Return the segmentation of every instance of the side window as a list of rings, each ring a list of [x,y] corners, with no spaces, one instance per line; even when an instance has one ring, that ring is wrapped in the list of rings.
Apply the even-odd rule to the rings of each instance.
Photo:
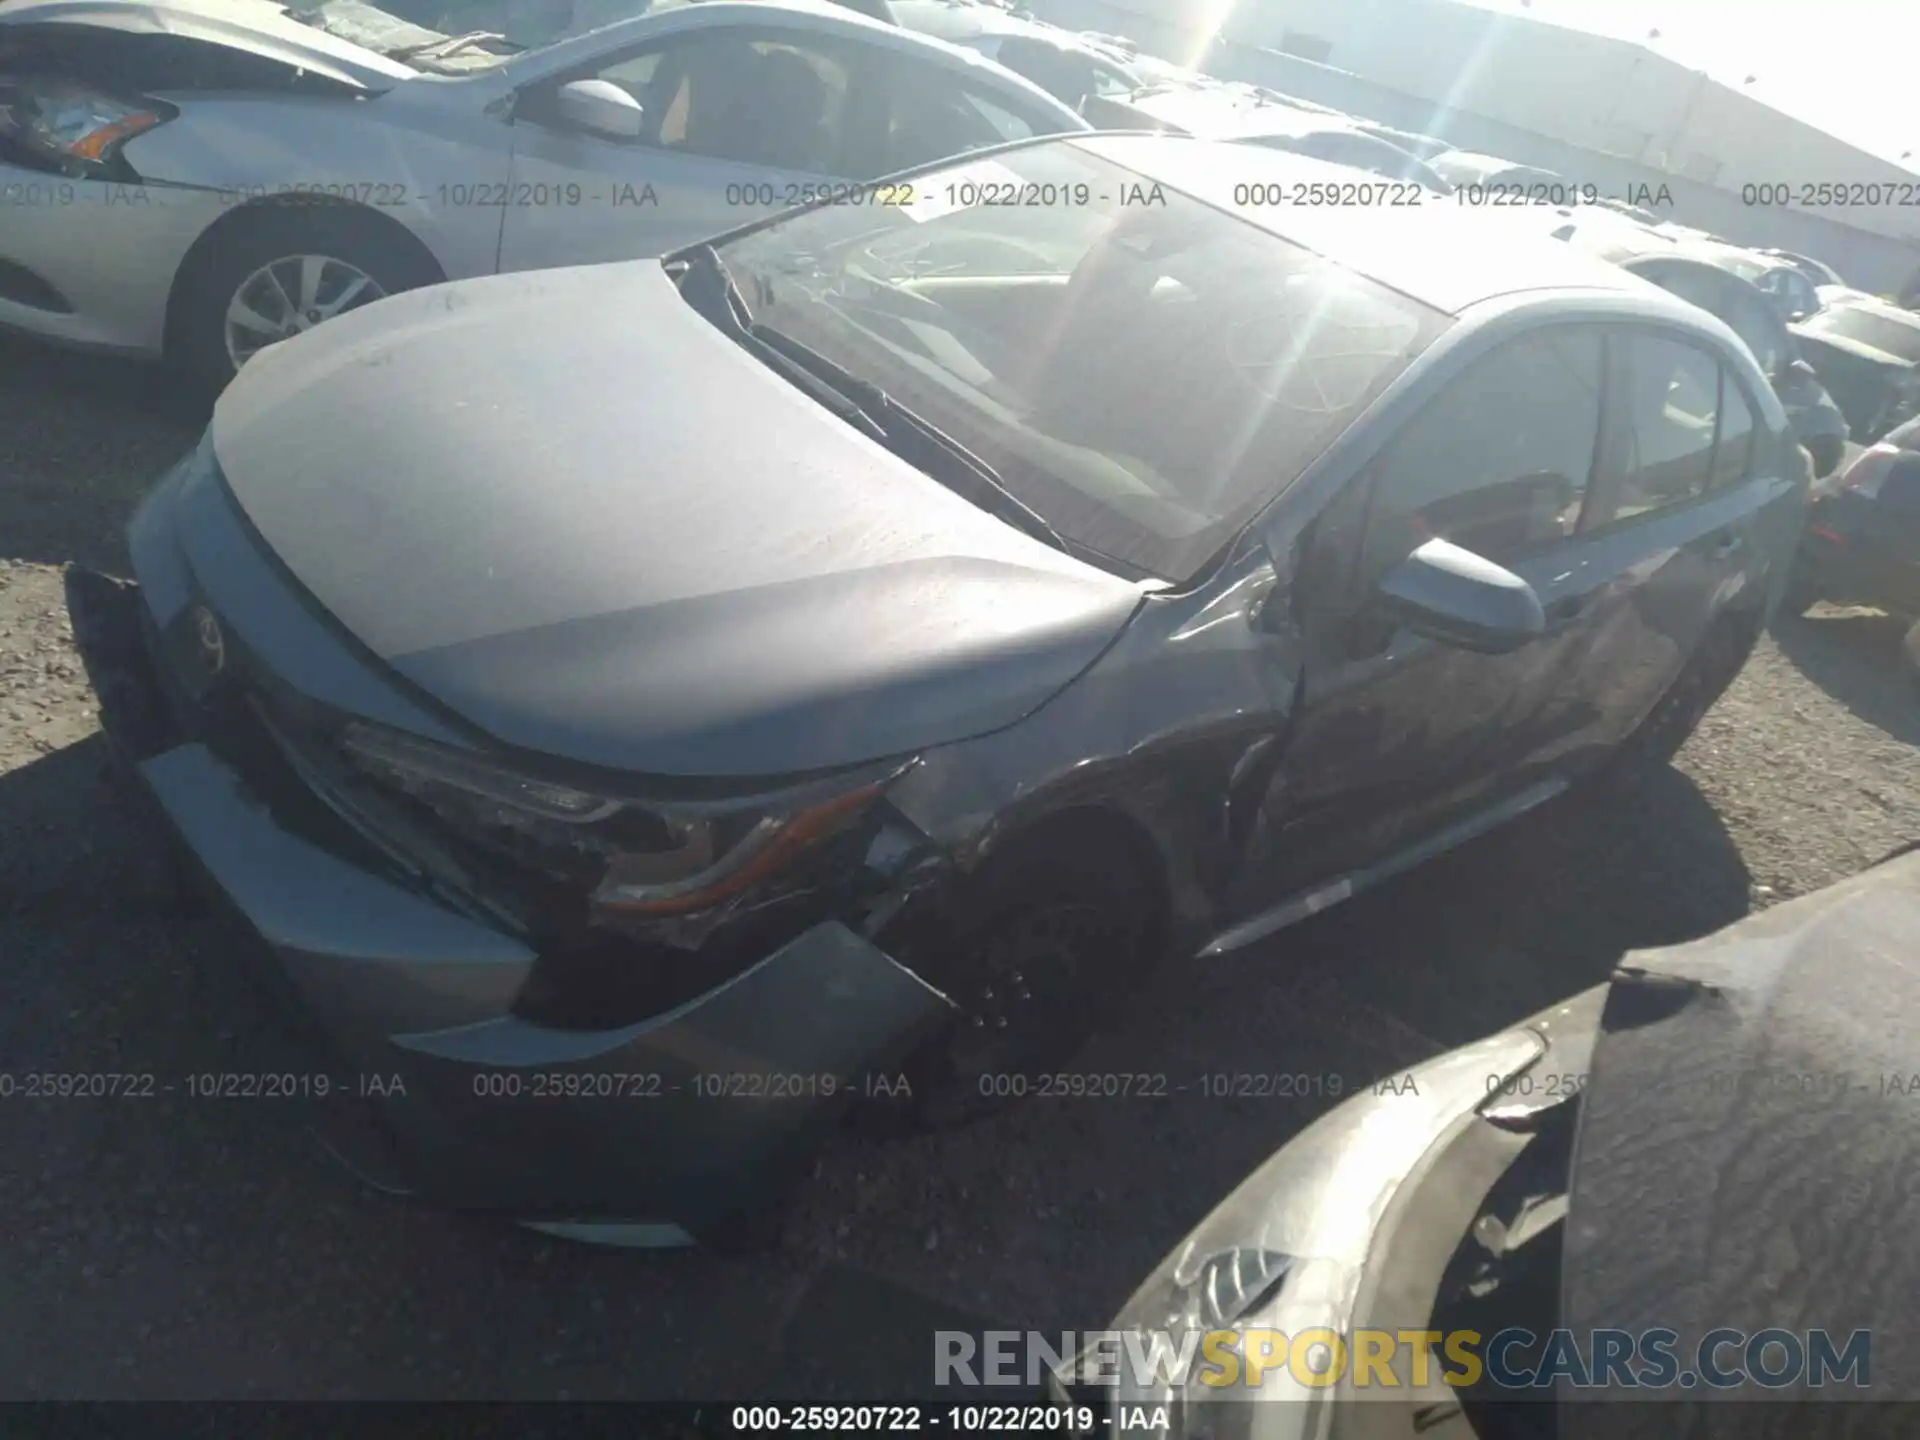
[[[1606,514],[1589,516],[1589,525],[1612,523],[1684,503],[1703,493],[1710,483],[1715,439],[1720,375],[1716,359],[1691,345],[1648,333],[1627,332],[1616,335],[1611,347],[1614,412],[1620,425],[1618,470]]]
[[[1540,331],[1509,342],[1474,364],[1401,431],[1376,465],[1361,580],[1368,587],[1430,537],[1446,539],[1501,563],[1570,535],[1578,523],[1595,460],[1600,420],[1603,344],[1597,327],[1569,327]]]
[[[1722,372],[1721,380],[1720,411],[1718,441],[1713,463],[1712,482],[1714,486],[1734,484],[1746,478],[1751,471],[1756,435],[1757,420],[1733,377]]]
[[[828,175],[844,174],[844,120],[852,82],[850,65],[834,46],[820,45],[801,35],[704,31],[638,55],[628,55],[601,69],[597,77],[619,85],[643,105],[645,124],[640,143],[658,149],[773,169]]]
[[[601,69],[595,78],[603,79],[619,86],[644,107],[649,100],[648,87],[666,52],[658,48],[635,55],[630,55]]]
[[[891,101],[887,117],[885,149],[881,162],[872,169],[874,174],[888,173],[1043,133],[1041,127],[961,77],[938,67],[910,61],[888,57]]]

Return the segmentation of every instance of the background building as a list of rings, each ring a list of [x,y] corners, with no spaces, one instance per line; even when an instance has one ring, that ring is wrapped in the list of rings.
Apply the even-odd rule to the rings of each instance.
[[[1674,219],[1754,246],[1775,246],[1817,255],[1864,289],[1887,293],[1905,286],[1920,266],[1920,175],[1867,153],[1639,44],[1444,0],[1067,0],[1034,0],[1040,16],[1061,24],[1128,35],[1153,53],[1518,161],[1548,168],[1620,198],[1665,186]],[[1802,191],[1816,185],[1843,187],[1835,194]]]

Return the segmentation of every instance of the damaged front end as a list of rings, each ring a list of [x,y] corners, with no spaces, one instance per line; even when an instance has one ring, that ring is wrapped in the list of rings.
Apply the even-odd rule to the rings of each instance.
[[[429,721],[399,725],[410,699],[340,705],[349,689],[388,685],[279,582],[215,494],[176,473],[137,518],[130,537],[141,585],[71,570],[68,606],[110,738],[186,854],[272,953],[262,977],[321,1038],[331,1093],[315,1117],[327,1145],[371,1182],[587,1238],[657,1245],[726,1237],[769,1205],[847,1108],[874,1093],[951,1012],[950,1002],[875,942],[889,918],[942,868],[929,843],[885,799],[912,760],[716,794],[688,782],[663,795],[483,754]],[[279,628],[274,654],[298,653],[299,687],[260,661],[264,631]],[[200,519],[186,544],[171,518],[182,504]]]
[[[132,184],[143,181],[122,153],[130,140],[176,118],[179,110],[161,96],[193,92],[331,97],[361,93],[361,87],[346,75],[296,62],[298,57],[264,53],[192,33],[146,32],[97,23],[48,22],[0,24],[0,163],[70,178]]]

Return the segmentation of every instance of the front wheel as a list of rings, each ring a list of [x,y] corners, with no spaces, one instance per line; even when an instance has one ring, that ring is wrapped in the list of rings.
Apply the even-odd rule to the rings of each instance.
[[[947,1128],[980,1119],[1060,1083],[1059,1070],[1132,993],[1156,954],[1154,908],[1142,898],[1151,891],[1108,851],[1069,844],[1056,854],[1027,852],[1019,864],[1001,866],[954,908],[957,922],[924,973],[955,1005],[954,1019],[908,1062],[911,1100],[867,1117],[880,1130]]]
[[[174,342],[190,382],[200,397],[211,403],[248,361],[265,348],[375,300],[443,279],[431,257],[409,236],[380,219],[341,206],[321,206],[257,212],[228,222],[189,263],[176,301]]]

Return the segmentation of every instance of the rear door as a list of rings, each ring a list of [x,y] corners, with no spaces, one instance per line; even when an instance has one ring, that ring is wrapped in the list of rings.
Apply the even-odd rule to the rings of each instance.
[[[1581,540],[1595,567],[1617,576],[1618,598],[1594,633],[1592,650],[1572,659],[1560,686],[1589,697],[1594,710],[1584,737],[1598,744],[1612,744],[1629,734],[1677,678],[1720,613],[1737,603],[1759,604],[1757,572],[1764,572],[1767,542],[1759,523],[1764,511],[1786,488],[1777,464],[1780,442],[1759,425],[1757,404],[1716,348],[1683,332],[1622,326],[1609,335],[1608,401],[1600,464],[1581,528]]]

